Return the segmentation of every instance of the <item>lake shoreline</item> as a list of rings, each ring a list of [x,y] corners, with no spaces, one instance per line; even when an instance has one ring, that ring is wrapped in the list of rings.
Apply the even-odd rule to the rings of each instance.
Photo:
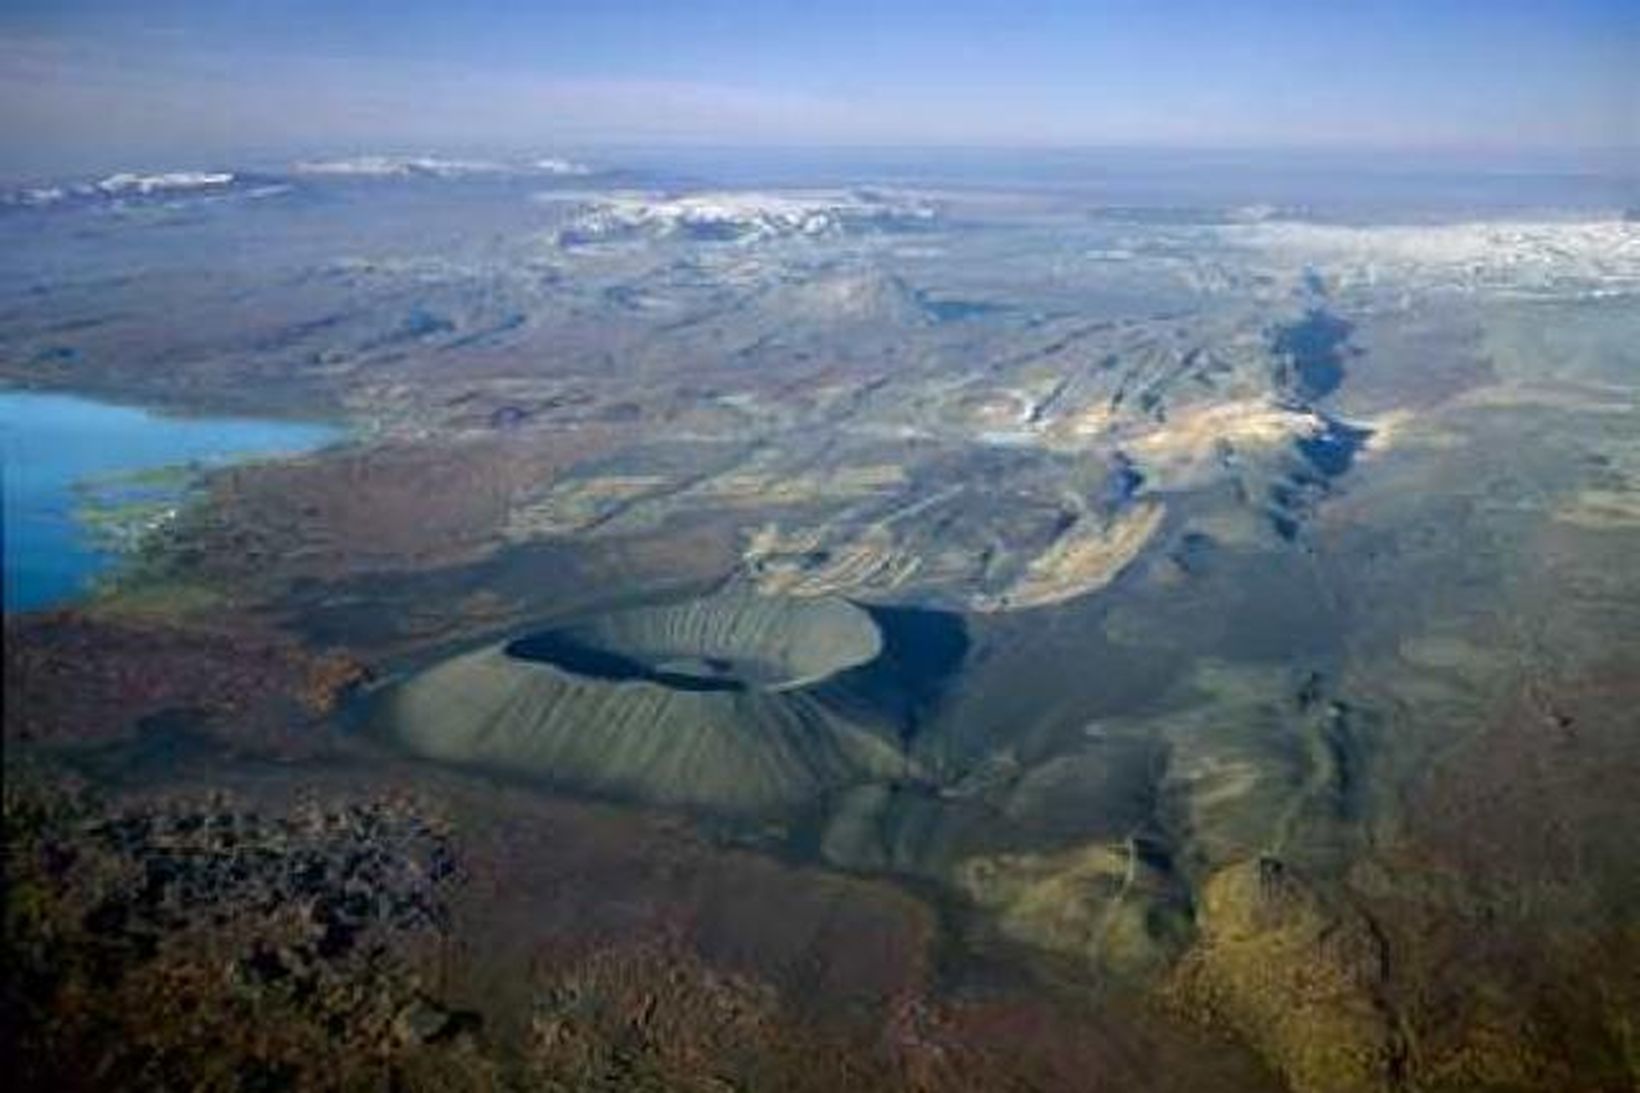
[[[256,460],[296,457],[320,450],[349,436],[346,430],[321,422],[200,413],[180,415],[161,409],[78,393],[50,392],[9,387],[0,389],[0,427],[4,427],[5,539],[5,614],[78,604],[94,592],[97,581],[117,572],[145,541],[187,504],[202,478],[215,470]],[[156,476],[175,470],[183,477],[166,483]]]

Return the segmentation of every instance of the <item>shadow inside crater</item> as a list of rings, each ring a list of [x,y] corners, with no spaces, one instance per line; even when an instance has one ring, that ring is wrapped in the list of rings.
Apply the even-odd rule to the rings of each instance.
[[[611,682],[649,682],[676,690],[698,692],[745,691],[750,684],[740,676],[741,665],[726,657],[704,656],[689,658],[690,670],[654,664],[636,656],[587,643],[564,631],[550,630],[531,634],[508,643],[505,648],[506,655],[516,659],[548,664],[576,675]]]

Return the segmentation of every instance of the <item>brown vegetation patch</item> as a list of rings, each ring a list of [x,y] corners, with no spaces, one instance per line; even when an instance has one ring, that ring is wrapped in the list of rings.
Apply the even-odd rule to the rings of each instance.
[[[187,626],[102,618],[71,610],[8,619],[4,647],[4,736],[8,743],[40,742],[54,744],[98,742],[130,738],[145,719],[172,712],[184,712],[207,728],[219,728],[239,743],[261,745],[286,754],[313,746],[305,730],[332,711],[348,689],[367,678],[369,669],[345,653],[311,653],[284,637],[247,626]]]
[[[503,544],[511,510],[519,498],[580,460],[610,447],[618,433],[606,429],[586,428],[559,432],[536,430],[464,440],[398,442],[322,454],[310,458],[229,469],[211,479],[209,507],[182,530],[182,547],[198,558],[205,573],[227,582],[237,577],[257,578],[270,565],[282,578],[330,578],[350,573],[448,565],[478,559]]]
[[[1411,796],[1401,839],[1352,877],[1391,944],[1397,1006],[1413,1036],[1412,1073],[1430,1089],[1595,1090],[1633,1088],[1640,1079],[1633,1015],[1640,1012],[1640,932],[1633,865],[1640,857],[1640,811],[1633,789],[1640,781],[1633,712],[1640,697],[1632,672],[1619,663],[1604,672],[1525,680],[1484,730],[1447,752]]]

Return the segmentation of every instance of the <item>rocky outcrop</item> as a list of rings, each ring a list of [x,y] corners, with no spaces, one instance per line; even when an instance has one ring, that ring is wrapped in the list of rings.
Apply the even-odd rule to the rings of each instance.
[[[1167,989],[1169,996],[1195,1017],[1238,1034],[1258,1051],[1297,1093],[1373,1093],[1398,1087],[1401,1047],[1381,997],[1385,956],[1381,942],[1366,920],[1347,907],[1332,904],[1277,859],[1263,858],[1232,864],[1214,873],[1202,888],[1197,914],[1200,940],[1182,961]]]

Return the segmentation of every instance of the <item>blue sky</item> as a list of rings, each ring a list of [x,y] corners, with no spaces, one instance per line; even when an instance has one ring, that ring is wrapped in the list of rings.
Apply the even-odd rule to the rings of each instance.
[[[422,0],[208,0],[9,0],[0,16],[0,138],[14,156],[68,154],[92,148],[136,150],[636,143],[1255,146],[1540,149],[1640,146],[1640,3],[1635,0],[1384,0],[1380,2],[1137,0],[877,0],[608,0],[427,3]]]

